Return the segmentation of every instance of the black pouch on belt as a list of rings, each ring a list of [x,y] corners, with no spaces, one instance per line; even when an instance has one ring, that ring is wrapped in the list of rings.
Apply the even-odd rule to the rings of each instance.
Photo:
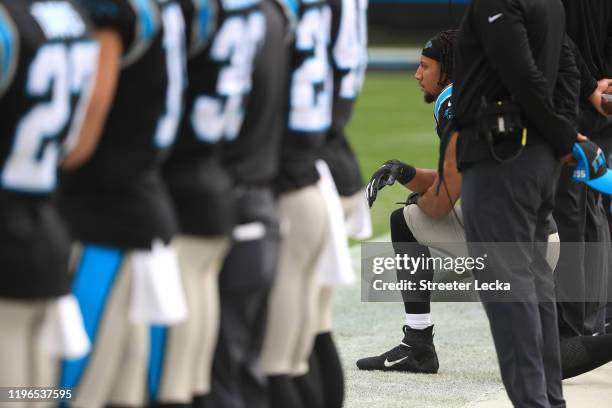
[[[520,109],[516,103],[512,101],[503,101],[489,102],[483,97],[482,104],[479,113],[479,134],[488,144],[490,152],[494,159],[500,163],[508,163],[518,158],[525,146],[527,141],[527,131],[524,126]],[[504,151],[502,158],[498,153],[498,145]],[[506,154],[509,148],[505,146],[512,146],[510,154]]]

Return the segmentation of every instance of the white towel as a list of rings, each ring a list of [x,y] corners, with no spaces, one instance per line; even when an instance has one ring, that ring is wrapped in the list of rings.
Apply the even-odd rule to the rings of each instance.
[[[187,319],[187,308],[176,253],[157,239],[153,244],[151,251],[135,251],[132,256],[133,273],[130,318],[132,322],[159,325],[170,325],[179,323]]]
[[[78,359],[83,357],[91,350],[91,343],[85,329],[79,305],[75,297],[70,294],[61,297],[53,301],[48,310],[41,332],[39,339],[44,350],[54,357],[69,359]]]
[[[329,220],[327,232],[323,246],[323,250],[317,266],[317,272],[319,281],[322,285],[333,286],[352,285],[355,281],[355,276],[352,265],[350,253],[348,245],[348,238],[341,201],[332,176],[327,164],[320,159],[316,164],[320,177],[318,187],[324,199],[326,206]]]
[[[346,224],[347,232],[349,237],[358,240],[364,240],[372,237],[373,233],[370,211],[364,194],[358,205],[352,213],[347,217]]]

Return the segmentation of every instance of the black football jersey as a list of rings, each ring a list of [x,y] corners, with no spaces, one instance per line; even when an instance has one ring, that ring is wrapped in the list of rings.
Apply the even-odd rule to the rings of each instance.
[[[436,131],[440,139],[443,141],[449,136],[448,129],[449,122],[453,119],[453,109],[451,100],[453,88],[452,83],[444,88],[436,100],[434,107],[434,118],[436,127]]]
[[[340,195],[345,196],[353,195],[363,187],[363,180],[357,159],[347,138],[346,127],[351,117],[355,101],[361,90],[365,76],[367,65],[367,0],[329,0],[332,12],[332,35],[331,50],[334,84],[332,119],[332,124],[321,154],[323,159],[327,162]]]
[[[252,74],[256,55],[265,35],[265,17],[261,11],[261,0],[183,0],[182,4],[187,24],[189,50],[188,69],[189,85],[186,98],[186,108],[180,124],[179,139],[164,169],[164,175],[179,217],[181,229],[184,233],[203,236],[226,235],[234,225],[234,209],[232,195],[233,180],[221,164],[221,143],[234,143],[239,138],[252,85]]]
[[[186,76],[185,23],[178,1],[134,0],[79,0],[89,10],[97,28],[114,30],[121,36],[124,51],[115,97],[99,145],[92,159],[80,169],[63,177],[61,208],[75,236],[85,242],[93,242],[127,249],[150,248],[153,239],[158,238],[168,242],[177,229],[175,216],[159,170],[163,156],[174,142],[183,107]]]
[[[297,2],[297,23],[290,64],[291,69],[290,73],[287,124],[281,151],[281,160],[277,185],[281,192],[295,190],[316,183],[319,178],[315,165],[331,125],[333,82],[330,57],[331,11],[327,0],[301,0]]]
[[[92,36],[90,23],[85,19],[77,6],[69,1],[42,1],[2,0],[0,12],[0,108],[2,112],[0,147],[0,189],[30,195],[49,195],[56,187],[58,161],[65,146],[78,132],[77,127],[71,128],[72,120],[80,102],[83,106],[87,101],[81,97],[91,84],[92,75],[96,68],[98,48]],[[56,12],[58,23],[53,22]]]
[[[23,299],[48,298],[68,293],[70,286],[68,263],[71,242],[65,227],[49,197],[56,188],[58,163],[64,151],[72,146],[79,131],[78,113],[87,103],[87,95],[97,66],[98,46],[93,37],[91,24],[82,9],[71,0],[58,1],[38,0],[0,0],[0,108],[2,112],[0,127],[0,261],[2,266],[0,296]]]
[[[274,0],[262,0],[262,10],[266,18],[266,35],[260,52],[255,60],[253,78],[253,88],[246,109],[245,119],[237,140],[224,142],[222,146],[222,163],[237,184],[246,185],[270,185],[278,171],[280,145],[285,123],[290,44],[289,29],[289,21],[280,5]]]

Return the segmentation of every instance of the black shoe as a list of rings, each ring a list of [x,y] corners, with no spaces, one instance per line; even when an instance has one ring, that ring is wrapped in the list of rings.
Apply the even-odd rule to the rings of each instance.
[[[418,373],[437,373],[439,368],[439,364],[433,341],[433,325],[423,330],[416,330],[406,325],[403,328],[404,336],[403,341],[397,346],[379,356],[364,358],[357,361],[357,367],[362,370],[400,371]]]

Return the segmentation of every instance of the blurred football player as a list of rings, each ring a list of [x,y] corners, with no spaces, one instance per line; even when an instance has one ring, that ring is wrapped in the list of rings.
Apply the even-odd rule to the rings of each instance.
[[[256,157],[255,148],[265,149],[267,141],[259,136],[255,141],[249,140],[238,148],[238,153],[243,160],[236,164],[245,168],[230,168],[237,172],[233,174],[222,166],[221,144],[240,140],[247,102],[252,86],[253,63],[265,33],[265,19],[262,13],[260,0],[231,1],[221,0],[184,0],[182,6],[186,17],[189,47],[188,74],[189,80],[185,112],[181,120],[180,135],[175,148],[164,168],[164,173],[180,222],[180,233],[172,243],[178,253],[190,311],[187,321],[169,330],[166,344],[161,387],[156,401],[164,407],[190,403],[192,398],[196,407],[210,406],[211,372],[220,323],[220,305],[218,277],[236,222],[245,222],[236,218],[236,184],[247,180],[235,179],[237,173],[253,178],[254,183],[265,179],[267,170],[246,160],[245,154],[252,153]],[[256,264],[257,251],[243,260],[250,267]],[[258,210],[257,202],[242,202],[242,208]],[[239,269],[241,280],[250,276],[247,270]],[[249,200],[262,196],[252,195],[244,199]],[[224,323],[236,324],[228,317]],[[263,130],[268,125],[262,121]],[[243,327],[237,322],[236,329]]]
[[[311,370],[308,378],[301,381],[300,387],[315,395],[317,386],[321,388],[320,394],[322,399],[318,404],[327,408],[341,407],[344,399],[344,381],[341,362],[332,337],[332,303],[334,287],[352,284],[355,279],[349,252],[347,235],[357,239],[368,239],[371,234],[371,223],[367,203],[364,199],[362,175],[355,155],[347,138],[346,129],[352,113],[354,104],[361,90],[367,65],[367,0],[329,0],[332,16],[330,51],[334,77],[332,123],[320,155],[330,170],[321,169],[322,181],[328,181],[333,188],[322,190],[326,200],[330,225],[326,239],[324,254],[318,265],[318,278],[321,284],[317,299],[317,311],[318,323],[315,329],[314,350],[310,360]],[[336,252],[335,256],[327,256],[331,252]],[[324,164],[319,162],[319,168]]]
[[[290,61],[288,112],[281,152],[279,175],[275,183],[280,193],[281,243],[278,274],[272,291],[268,309],[268,319],[261,361],[264,372],[268,375],[270,402],[271,407],[291,407],[314,406],[300,395],[293,378],[303,376],[308,372],[307,360],[312,350],[312,334],[316,325],[316,298],[317,294],[316,263],[319,258],[328,222],[324,200],[317,186],[319,176],[315,163],[331,123],[332,95],[332,76],[329,58],[331,12],[327,1],[309,1],[287,2],[297,17],[296,33],[292,46]]]
[[[175,259],[167,247],[177,228],[173,209],[159,170],[164,151],[172,145],[179,122],[185,82],[182,15],[176,1],[157,2],[153,0],[135,2],[127,0],[81,0],[94,21],[101,46],[102,63],[99,72],[113,101],[98,147],[90,161],[80,169],[62,178],[60,207],[72,233],[84,245],[73,287],[82,309],[87,331],[94,344],[92,353],[82,359],[65,361],[62,367],[61,385],[76,389],[70,405],[79,407],[124,406],[141,406],[156,393],[159,384],[159,372],[155,357],[163,338],[155,330],[151,334],[152,343],[149,347],[149,322],[154,321],[161,323],[181,319],[185,312]],[[163,300],[147,289],[151,285],[158,290],[163,286]]]
[[[267,407],[267,380],[260,367],[259,362],[268,311],[268,299],[277,267],[280,240],[277,198],[273,190],[273,183],[278,173],[280,145],[284,131],[287,99],[287,88],[291,39],[291,12],[284,7],[284,1],[262,0],[261,12],[265,18],[265,35],[254,63],[251,92],[245,107],[244,123],[236,140],[226,140],[222,145],[222,164],[232,177],[234,194],[236,198],[236,221],[231,248],[225,259],[220,276],[221,322],[213,369],[212,402],[215,407],[239,408],[246,407]]]
[[[87,114],[98,58],[98,46],[94,39],[91,25],[83,10],[71,0],[55,1],[37,0],[11,1],[1,0],[0,5],[0,104],[3,114],[0,142],[0,260],[3,270],[0,294],[0,358],[3,363],[0,372],[0,387],[57,386],[53,360],[56,352],[63,356],[75,350],[56,349],[50,342],[70,339],[47,338],[47,342],[41,341],[44,324],[51,315],[72,301],[65,296],[70,292],[69,261],[71,239],[51,199],[56,189],[58,164],[62,160],[84,162],[88,155],[83,152],[83,142],[79,140],[83,117]]]

